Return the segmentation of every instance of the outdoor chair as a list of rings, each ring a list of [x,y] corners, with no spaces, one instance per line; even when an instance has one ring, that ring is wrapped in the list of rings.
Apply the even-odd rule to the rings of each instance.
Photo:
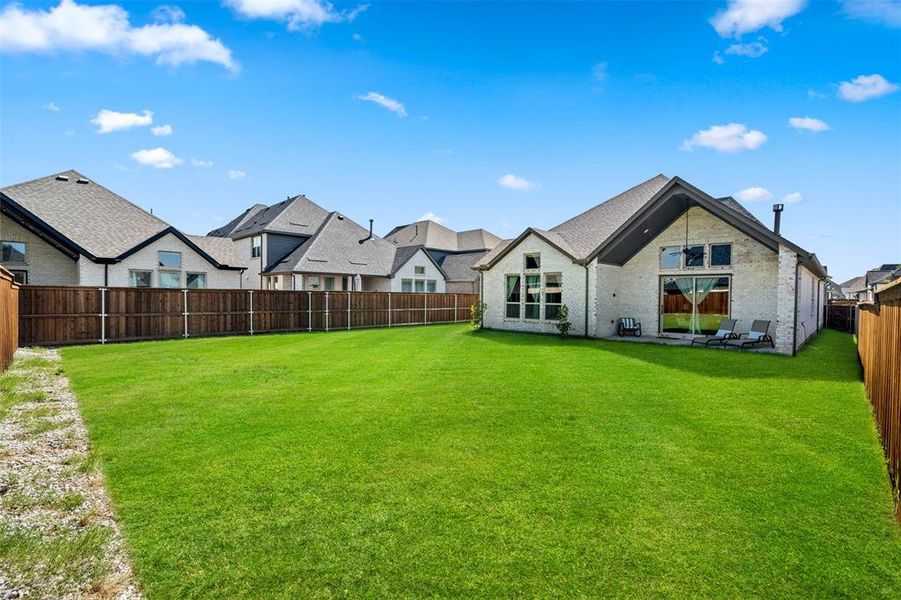
[[[774,342],[772,337],[767,333],[770,325],[770,321],[764,320],[754,320],[748,333],[742,334],[735,338],[725,342],[724,345],[729,346],[733,346],[741,348],[754,347],[761,345],[768,344],[774,348]]]
[[[642,335],[641,330],[641,324],[633,318],[620,318],[617,330],[618,335],[622,337],[627,334],[633,335],[639,337]]]
[[[691,345],[699,344],[708,347],[711,345],[721,345],[731,339],[737,339],[739,336],[733,332],[737,322],[735,319],[723,319],[720,324],[718,330],[715,335],[692,338]]]

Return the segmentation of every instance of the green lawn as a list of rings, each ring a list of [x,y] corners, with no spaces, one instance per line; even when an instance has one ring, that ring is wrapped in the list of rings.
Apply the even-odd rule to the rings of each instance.
[[[826,331],[796,358],[746,353],[471,330],[453,325],[398,329],[229,338],[69,348],[64,357],[142,581],[150,597],[525,596],[901,596],[901,528],[894,522],[887,475],[861,383],[851,336]]]

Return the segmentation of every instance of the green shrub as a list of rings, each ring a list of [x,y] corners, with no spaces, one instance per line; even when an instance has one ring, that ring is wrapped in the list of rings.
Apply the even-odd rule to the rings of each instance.
[[[470,306],[470,312],[471,316],[470,321],[470,325],[476,329],[481,329],[484,315],[487,310],[487,304],[483,302],[479,302]]]
[[[561,337],[565,337],[568,335],[572,325],[568,318],[568,306],[564,303],[559,310],[558,317],[555,325]]]

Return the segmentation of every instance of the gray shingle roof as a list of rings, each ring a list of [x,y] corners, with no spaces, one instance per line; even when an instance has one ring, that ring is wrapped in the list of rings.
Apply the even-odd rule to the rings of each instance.
[[[377,236],[360,243],[369,236],[369,231],[350,219],[336,212],[331,212],[326,218],[319,229],[307,240],[281,261],[269,269],[269,272],[299,272],[373,276],[389,276],[393,267],[396,248],[390,243]]]
[[[404,247],[395,248],[395,253],[390,274],[393,275],[400,269],[415,255],[425,247],[421,246],[406,246]]]
[[[220,237],[200,236],[188,235],[187,237],[202,250],[217,262],[222,265],[235,266],[243,266],[243,260],[238,252],[234,242],[228,238]]]
[[[64,172],[13,185],[0,189],[10,199],[95,257],[102,258],[114,258],[170,226],[166,223],[118,195],[74,170]],[[88,183],[78,183],[79,179]]]
[[[491,249],[500,241],[498,237],[484,229],[476,229],[457,232],[431,220],[424,220],[395,227],[384,238],[399,247],[414,246],[423,246],[429,249],[454,252]]]
[[[239,239],[264,232],[283,233],[308,236],[313,234],[322,224],[329,214],[325,209],[303,196],[299,195],[269,206],[259,205],[253,206],[224,226],[212,231],[208,235],[219,235]]]
[[[473,281],[478,279],[478,274],[472,267],[488,252],[468,252],[470,253],[448,254],[441,262],[441,267],[445,274],[448,281]]]

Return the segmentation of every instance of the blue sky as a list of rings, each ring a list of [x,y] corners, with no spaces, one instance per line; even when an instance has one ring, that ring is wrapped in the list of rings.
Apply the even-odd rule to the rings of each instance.
[[[410,2],[330,5],[312,0],[237,0],[173,3],[63,1],[13,4],[0,2],[0,184],[6,185],[73,167],[190,233],[204,233],[256,202],[273,203],[299,192],[362,223],[374,217],[379,234],[431,212],[453,229],[483,227],[509,238],[528,226],[549,227],[657,173],[681,176],[715,196],[739,194],[758,217],[770,224],[772,203],[788,196],[782,233],[820,256],[838,282],[885,262],[901,262],[901,24],[898,1],[805,2],[801,0],[623,3],[438,3]]]

